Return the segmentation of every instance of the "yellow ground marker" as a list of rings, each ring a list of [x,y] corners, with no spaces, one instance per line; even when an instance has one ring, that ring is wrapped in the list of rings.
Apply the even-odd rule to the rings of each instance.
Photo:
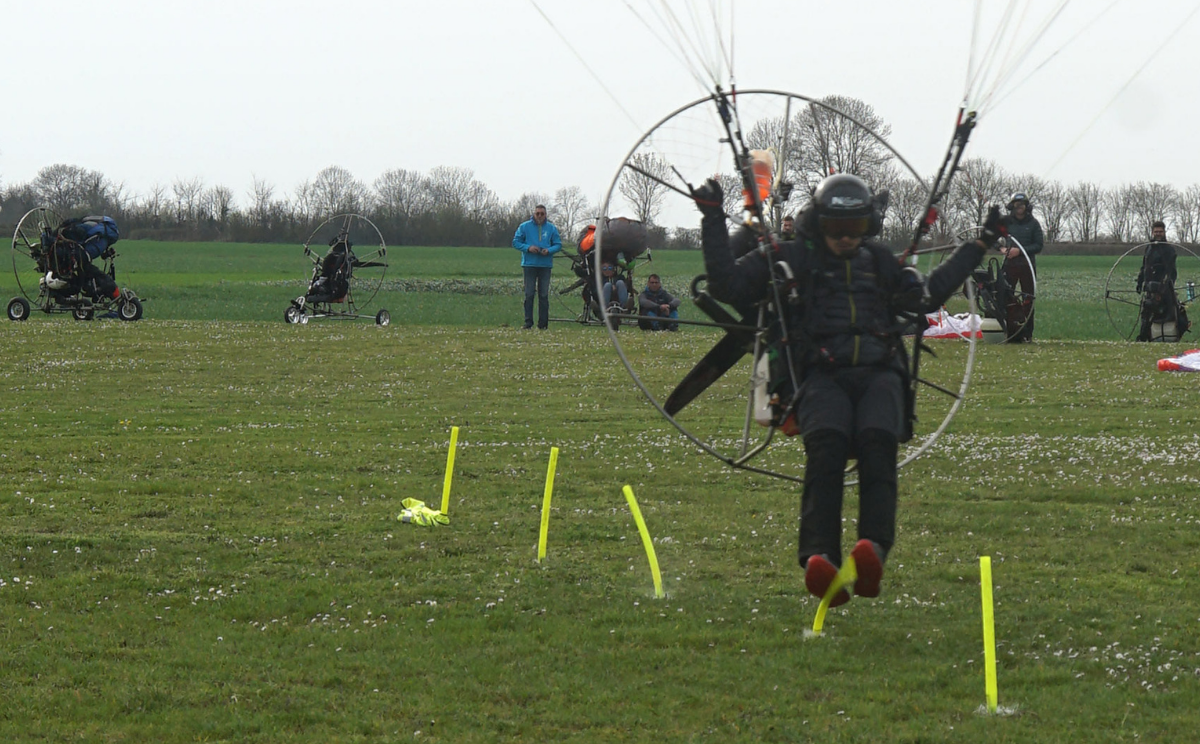
[[[450,442],[444,479],[441,509],[441,514],[448,514],[449,498],[451,490],[452,477],[455,458],[459,427],[455,426],[451,430]]]
[[[632,489],[629,485],[625,485],[623,491],[641,536],[651,569],[656,598],[663,598],[662,580],[654,546],[643,517]]]
[[[848,556],[845,562],[838,572],[821,601],[817,611],[812,630],[813,635],[819,635],[822,631],[825,618],[832,600],[845,586],[853,584],[857,578],[856,564],[852,555]]]
[[[540,526],[537,560],[539,564],[546,555],[546,546],[550,513],[550,509],[555,473],[559,451],[558,447],[552,447],[544,490],[544,495]]]
[[[997,713],[998,701],[998,691],[997,684],[992,583],[991,561],[990,556],[980,556],[980,563],[983,618],[983,633],[985,660],[985,686],[987,710],[992,714]]]

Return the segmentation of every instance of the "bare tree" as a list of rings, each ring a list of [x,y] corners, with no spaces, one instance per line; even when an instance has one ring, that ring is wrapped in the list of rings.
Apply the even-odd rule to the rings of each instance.
[[[1060,242],[1070,207],[1070,202],[1067,189],[1059,181],[1051,181],[1043,184],[1040,189],[1039,196],[1039,206],[1043,231],[1045,243]]]
[[[1193,185],[1179,193],[1172,209],[1171,216],[1175,224],[1174,228],[1180,242],[1195,243],[1200,239],[1200,185]]]
[[[555,193],[552,206],[554,221],[563,236],[569,236],[568,239],[573,239],[595,211],[581,188],[577,186],[559,188]]]
[[[1096,183],[1082,182],[1068,189],[1069,210],[1067,224],[1071,239],[1077,242],[1093,242],[1098,238],[1104,205],[1103,200],[1103,192]]]
[[[955,232],[983,224],[989,205],[1007,202],[1005,174],[998,164],[991,160],[978,158],[963,160],[960,164],[960,173],[951,183],[951,190],[946,199],[957,222],[948,229]]]
[[[449,207],[466,213],[471,194],[477,182],[471,169],[459,167],[438,166],[431,170],[428,177],[428,185],[433,205],[438,208],[444,208]]]
[[[1128,189],[1129,206],[1133,222],[1130,227],[1130,239],[1139,241],[1148,238],[1152,222],[1163,219],[1169,215],[1174,204],[1178,199],[1178,192],[1170,185],[1155,183],[1138,182]]]
[[[670,168],[667,162],[655,153],[637,153],[630,160],[630,164],[639,170],[626,167],[621,174],[618,189],[633,210],[637,219],[649,225],[654,222],[662,208],[664,199],[668,190],[665,184],[671,176]]]
[[[501,204],[500,200],[492,190],[480,181],[473,179],[467,192],[463,208],[466,215],[470,220],[478,222],[483,221],[487,215],[494,211]]]
[[[175,222],[180,225],[195,225],[199,217],[201,196],[204,190],[203,180],[198,177],[187,179],[177,178],[171,186],[174,197]]]
[[[928,199],[928,191],[916,178],[904,177],[891,180],[889,187],[889,205],[885,215],[883,235],[888,241],[906,245],[911,241],[917,222]]]
[[[215,221],[221,227],[226,226],[234,209],[234,195],[232,189],[222,185],[216,185],[206,191],[203,198],[208,218]]]
[[[62,213],[90,212],[95,213],[122,209],[127,203],[123,185],[115,185],[101,173],[73,165],[55,164],[41,169],[31,185],[40,202]]]
[[[57,164],[41,168],[32,184],[39,201],[55,210],[64,213],[74,211],[79,204],[82,190],[80,184],[84,170],[76,166],[64,164]]]
[[[155,182],[140,203],[140,212],[144,219],[148,221],[151,227],[157,228],[161,227],[168,208],[167,203],[167,187],[160,183]]]
[[[252,182],[251,194],[252,204],[250,214],[250,220],[252,224],[262,228],[269,224],[271,211],[271,203],[275,187],[264,179],[254,176]]]
[[[326,217],[338,214],[357,213],[365,211],[369,206],[369,193],[365,185],[353,177],[349,170],[338,166],[329,166],[318,173],[311,186],[312,190],[311,197],[313,201],[317,216]]]
[[[430,189],[426,178],[418,172],[402,169],[393,169],[384,172],[375,181],[373,185],[377,207],[386,219],[398,219],[405,221],[412,218],[415,214],[428,208],[431,203]]]
[[[291,200],[293,216],[303,225],[312,225],[320,213],[314,197],[314,190],[311,182],[306,180],[297,185]]]
[[[1130,240],[1131,231],[1130,227],[1133,221],[1133,216],[1131,210],[1131,187],[1127,185],[1108,189],[1103,192],[1104,215],[1109,229],[1109,236],[1115,241],[1122,242]]]
[[[527,192],[523,194],[513,203],[512,208],[520,220],[527,220],[532,218],[535,208],[538,204],[545,205],[551,200],[544,194],[539,192]]]
[[[825,106],[811,105],[798,113],[793,127],[798,144],[794,161],[789,151],[790,167],[784,175],[797,184],[815,185],[826,176],[835,173],[855,174],[869,183],[880,182],[893,167],[895,157],[882,141],[891,135],[891,127],[876,114],[872,106],[856,98],[833,95],[820,100]]]

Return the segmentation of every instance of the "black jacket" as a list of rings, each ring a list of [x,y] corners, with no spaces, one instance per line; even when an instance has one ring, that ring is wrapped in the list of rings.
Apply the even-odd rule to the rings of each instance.
[[[1177,253],[1174,245],[1164,242],[1152,242],[1146,249],[1143,257],[1143,261],[1137,277],[1136,290],[1140,293],[1146,284],[1153,282],[1168,282],[1173,285],[1177,277]]]
[[[1008,227],[1009,235],[1019,242],[1029,256],[1034,257],[1042,252],[1044,242],[1043,231],[1039,221],[1033,216],[1031,211],[1027,211],[1025,218],[1018,220],[1014,217]]]
[[[868,239],[850,258],[838,258],[825,247],[823,238],[804,226],[816,220],[798,220],[797,240],[780,243],[773,261],[783,261],[792,271],[797,298],[788,315],[804,366],[819,364],[836,367],[882,365],[899,362],[900,334],[896,319],[899,310],[932,312],[948,299],[970,275],[984,255],[984,248],[974,241],[964,243],[920,285],[911,272],[905,272],[888,247]],[[735,260],[724,218],[715,215],[702,221],[702,245],[704,250],[709,292],[716,299],[739,308],[767,298],[771,272],[764,254],[754,251]],[[745,227],[732,238],[735,245],[744,245],[749,239]]]

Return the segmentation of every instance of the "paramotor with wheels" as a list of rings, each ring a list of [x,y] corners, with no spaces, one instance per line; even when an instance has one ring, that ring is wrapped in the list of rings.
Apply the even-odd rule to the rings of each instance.
[[[115,260],[118,255],[112,247],[119,237],[115,222],[109,217],[91,216],[64,220],[50,208],[40,207],[31,210],[22,217],[14,232],[12,246],[12,263],[20,295],[11,299],[7,306],[8,319],[15,321],[25,321],[35,309],[47,314],[68,313],[78,320],[90,320],[96,317],[114,317],[128,321],[138,321],[143,315],[142,302],[133,291],[117,286]]]
[[[303,324],[315,319],[372,319],[380,326],[390,325],[390,313],[385,309],[379,309],[373,316],[365,312],[380,290],[388,265],[386,261],[387,250],[382,234],[370,220],[358,214],[343,214],[329,218],[317,227],[303,246],[304,255],[310,264],[307,289],[304,294],[294,299],[285,311],[285,321],[291,324]]]

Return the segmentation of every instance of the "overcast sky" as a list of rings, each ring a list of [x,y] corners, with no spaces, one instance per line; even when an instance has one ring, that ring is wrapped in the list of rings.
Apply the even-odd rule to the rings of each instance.
[[[0,27],[5,31],[4,98],[0,120],[0,186],[31,180],[46,165],[62,162],[100,171],[135,193],[191,176],[232,188],[243,206],[254,176],[268,180],[281,196],[328,165],[342,165],[368,184],[388,168],[426,171],[440,165],[468,167],[504,200],[575,184],[598,201],[628,149],[659,117],[705,94],[685,65],[671,55],[622,0],[404,0],[273,1],[5,0],[0,5]],[[1067,181],[1200,183],[1200,16],[1181,24],[1198,6],[1197,0],[1075,0],[1030,57],[1033,67],[1082,30],[1050,63],[983,116],[967,154],[997,160],[1005,169]],[[733,20],[734,70],[739,87],[779,89],[817,97],[835,93],[863,99],[893,128],[892,144],[924,173],[937,170],[967,78],[973,4],[965,0],[748,1],[737,3]],[[1106,111],[1104,107],[1159,46],[1164,49]],[[1041,19],[1052,1],[1041,0],[1028,13]],[[537,10],[539,6],[571,43],[568,47]]]

